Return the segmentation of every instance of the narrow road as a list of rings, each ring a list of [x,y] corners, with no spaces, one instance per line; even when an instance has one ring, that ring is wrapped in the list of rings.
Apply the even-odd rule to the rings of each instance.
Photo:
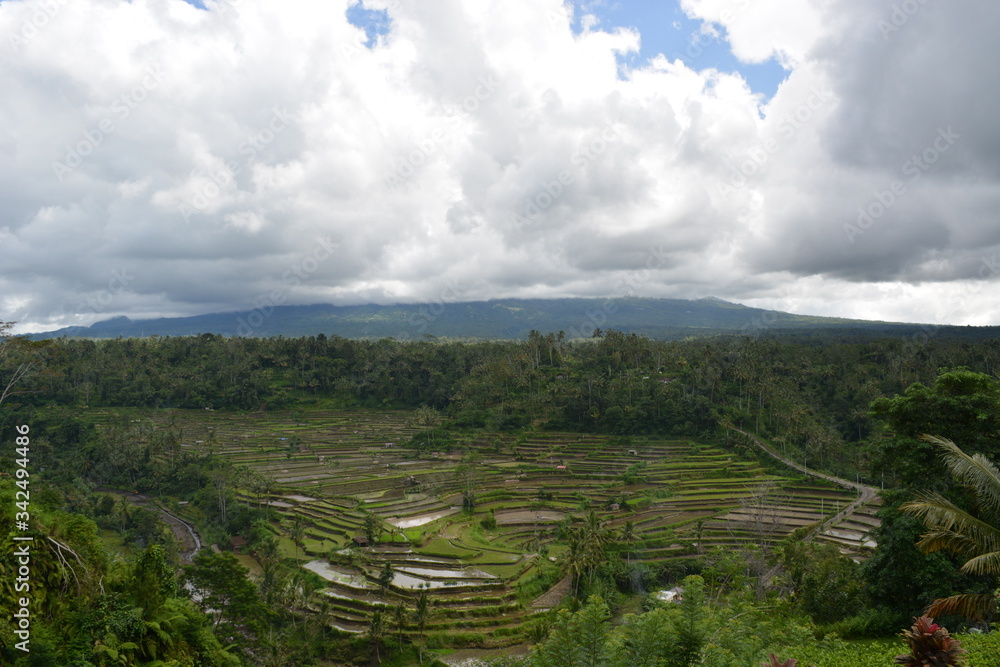
[[[165,520],[170,526],[176,537],[179,532],[178,528],[182,526],[190,540],[185,539],[180,541],[186,548],[180,555],[183,562],[192,562],[194,557],[201,549],[203,545],[198,534],[195,530],[193,526],[164,510],[159,508],[160,512],[167,517]]]
[[[135,505],[160,512],[163,520],[170,528],[181,547],[180,555],[182,562],[188,563],[192,562],[194,557],[203,546],[199,536],[193,526],[156,505],[151,498],[143,494],[133,494],[125,496]]]
[[[806,537],[806,541],[810,541],[827,525],[834,526],[841,522],[860,507],[873,501],[879,492],[876,488],[816,471],[783,456],[772,450],[761,440],[757,436],[738,428],[730,426],[729,429],[744,435],[752,441],[769,456],[802,473],[832,482],[842,487],[854,490],[859,493],[859,497],[832,518],[824,521]]]

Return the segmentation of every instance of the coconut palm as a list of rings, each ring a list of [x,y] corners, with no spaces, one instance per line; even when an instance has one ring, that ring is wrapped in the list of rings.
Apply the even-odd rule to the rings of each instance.
[[[429,603],[426,590],[423,588],[420,592],[413,614],[413,618],[414,622],[417,626],[419,643],[418,648],[418,655],[421,666],[422,664],[424,630],[430,617],[430,612]]]
[[[301,515],[295,514],[292,520],[290,532],[290,536],[295,547],[295,558],[297,562],[299,559],[299,552],[300,548],[304,547],[305,531],[305,527]]]
[[[380,651],[381,644],[384,638],[386,629],[382,609],[373,611],[371,618],[368,635],[371,645],[375,664],[381,664]]]
[[[628,519],[620,531],[620,538],[626,547],[627,562],[630,566],[630,558],[632,549],[632,545],[638,541],[638,534],[635,528],[634,522]]]
[[[570,575],[571,579],[574,596],[578,596],[579,588],[579,584],[583,574],[586,570],[586,559],[582,545],[582,541],[577,531],[573,530],[570,536],[569,548],[565,555],[563,562],[566,573]]]
[[[572,578],[574,596],[578,596],[582,579],[587,576],[589,584],[593,582],[594,575],[598,567],[605,561],[607,548],[614,536],[593,510],[588,515],[583,526],[570,530],[568,535],[569,549],[566,553],[563,562],[565,570]]]
[[[592,583],[595,571],[606,560],[606,550],[613,537],[612,531],[606,527],[605,523],[601,521],[593,509],[588,515],[584,525],[581,529],[582,550],[584,554],[584,560],[586,564],[586,570],[589,575],[589,582]]]
[[[391,562],[386,561],[383,568],[378,577],[378,581],[381,593],[385,597],[392,584],[395,576],[395,573],[391,563]]]
[[[326,636],[330,618],[333,610],[330,596],[319,592],[313,592],[314,600],[318,602],[317,606],[318,612],[316,619],[320,633],[320,641],[326,642]]]
[[[407,610],[403,603],[399,603],[393,607],[393,620],[397,630],[398,646],[400,653],[402,653],[403,634],[407,626]]]
[[[965,511],[937,493],[922,493],[914,500],[901,506],[902,511],[922,519],[929,530],[917,544],[924,552],[949,551],[968,558],[961,569],[965,573],[981,575],[1000,575],[1000,469],[982,454],[968,455],[950,440],[936,436],[924,435],[920,439],[940,447],[947,468],[955,479],[963,484],[975,496],[976,506],[973,513]],[[936,600],[926,610],[928,616],[957,613],[977,620],[983,620],[997,607],[998,597],[994,594],[964,594]]]
[[[123,495],[119,497],[119,499],[114,508],[114,515],[119,519],[121,527],[121,532],[125,532],[126,527],[132,520],[134,513],[133,505],[128,499],[128,497]]]

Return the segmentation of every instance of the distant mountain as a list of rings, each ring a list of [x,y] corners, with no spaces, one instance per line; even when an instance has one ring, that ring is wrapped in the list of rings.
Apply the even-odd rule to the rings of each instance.
[[[657,339],[680,339],[692,336],[727,334],[796,333],[807,336],[822,332],[839,332],[845,335],[913,336],[931,330],[938,336],[945,329],[973,337],[998,334],[1000,328],[937,327],[930,325],[891,323],[796,315],[777,311],[752,308],[714,298],[691,300],[640,298],[600,299],[503,299],[482,302],[344,306],[322,305],[269,307],[250,311],[209,314],[190,317],[135,320],[120,316],[85,327],[72,327],[28,336],[35,339],[64,337],[101,338],[199,335],[209,333],[227,336],[296,337],[324,334],[352,338],[389,338],[411,340],[427,337],[493,339],[521,339],[533,329],[544,333],[563,331],[568,339],[593,336],[595,329],[614,329],[641,334]]]

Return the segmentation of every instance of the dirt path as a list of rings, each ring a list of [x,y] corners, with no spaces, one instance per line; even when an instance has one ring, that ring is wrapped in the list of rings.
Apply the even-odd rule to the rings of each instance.
[[[438,660],[451,667],[474,667],[483,663],[479,661],[493,658],[506,657],[523,657],[528,655],[531,647],[527,643],[501,649],[463,649],[455,651],[446,656],[438,656]]]
[[[545,610],[555,608],[566,594],[570,594],[571,582],[571,575],[567,575],[546,592],[537,598],[530,604],[530,608],[534,610]]]
[[[818,472],[795,462],[773,451],[761,440],[757,436],[736,427],[730,427],[730,429],[746,436],[756,443],[758,447],[770,456],[790,467],[805,474],[832,482],[844,488],[853,489],[859,493],[859,497],[832,518],[824,521],[806,537],[806,541],[810,541],[827,526],[834,526],[841,522],[859,508],[873,501],[879,492],[876,488]]]

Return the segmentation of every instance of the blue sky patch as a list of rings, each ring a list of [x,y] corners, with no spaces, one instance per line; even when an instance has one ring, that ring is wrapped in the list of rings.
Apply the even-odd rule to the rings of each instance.
[[[367,37],[366,46],[371,47],[375,44],[377,37],[387,35],[391,26],[391,20],[387,10],[372,10],[365,8],[361,2],[357,2],[348,8],[346,15],[349,22],[353,25],[364,30]]]
[[[763,94],[769,100],[789,73],[774,58],[762,64],[741,63],[732,53],[721,27],[719,37],[702,32],[703,21],[690,19],[680,7],[678,0],[574,0],[574,30],[579,33],[583,29],[582,18],[585,14],[592,14],[599,19],[597,29],[610,30],[621,27],[637,29],[641,36],[640,52],[623,56],[620,62],[631,67],[640,67],[661,53],[671,60],[681,60],[690,68],[698,71],[711,68],[726,72],[739,72],[754,92]]]
[[[583,29],[582,17],[590,13],[599,19],[598,29],[609,30],[619,27],[635,28],[641,33],[641,51],[620,58],[621,63],[630,67],[640,67],[661,53],[672,60],[679,59],[692,69],[699,70],[711,68],[726,72],[739,72],[753,91],[764,95],[769,100],[789,73],[774,58],[762,64],[743,64],[733,55],[723,32],[718,37],[702,32],[703,22],[690,19],[680,7],[679,0],[571,0],[574,6],[574,30],[579,34]],[[366,46],[373,46],[378,36],[387,35],[391,27],[391,20],[386,10],[366,9],[360,0],[348,7],[347,19],[353,25],[364,30],[367,38]],[[202,0],[183,0],[197,7],[205,9]]]

